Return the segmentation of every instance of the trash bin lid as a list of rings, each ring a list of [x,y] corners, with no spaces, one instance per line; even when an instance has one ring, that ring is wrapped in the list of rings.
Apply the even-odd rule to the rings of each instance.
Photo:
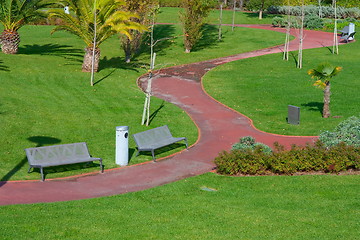
[[[117,126],[116,129],[116,131],[126,131],[130,128],[127,126]]]

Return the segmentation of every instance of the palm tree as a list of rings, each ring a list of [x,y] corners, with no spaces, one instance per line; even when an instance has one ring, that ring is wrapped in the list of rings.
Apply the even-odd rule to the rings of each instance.
[[[342,67],[336,66],[334,66],[328,63],[322,63],[315,68],[308,71],[308,73],[313,79],[315,78],[316,80],[313,85],[322,89],[323,89],[324,94],[323,103],[324,101],[323,110],[323,118],[327,118],[330,117],[330,94],[331,96],[330,87],[330,83],[331,79],[339,73],[342,69]]]
[[[1,33],[0,40],[2,52],[6,54],[17,54],[18,48],[20,41],[20,36],[18,32],[19,29],[26,24],[45,16],[41,9],[47,5],[40,0],[0,0],[0,22],[4,27],[4,31]]]
[[[84,60],[83,59],[82,71],[87,72],[91,72],[93,56],[93,49],[95,46],[94,67],[94,71],[97,71],[100,57],[100,44],[116,33],[124,34],[130,37],[129,31],[134,30],[143,31],[147,29],[140,24],[132,21],[132,18],[137,17],[135,14],[128,12],[119,10],[122,5],[125,5],[123,0],[50,0],[53,4],[58,3],[64,6],[69,6],[70,14],[65,13],[63,9],[57,9],[55,8],[48,10],[49,18],[54,17],[63,20],[63,24],[55,27],[52,32],[63,30],[67,31],[81,38],[86,44]],[[94,18],[95,12],[96,14],[96,18]]]

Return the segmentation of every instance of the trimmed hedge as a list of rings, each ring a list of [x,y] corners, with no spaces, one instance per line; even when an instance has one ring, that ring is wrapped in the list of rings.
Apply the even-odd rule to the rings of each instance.
[[[224,151],[215,158],[215,163],[217,167],[217,172],[221,174],[230,175],[256,175],[279,174],[291,175],[300,172],[314,172],[337,173],[348,170],[360,170],[360,147],[349,146],[343,143],[327,148],[319,140],[313,145],[308,144],[304,147],[294,145],[290,150],[284,150],[283,146],[277,143],[273,144],[275,149],[272,153],[264,153],[260,147],[253,150],[232,150],[229,152]]]

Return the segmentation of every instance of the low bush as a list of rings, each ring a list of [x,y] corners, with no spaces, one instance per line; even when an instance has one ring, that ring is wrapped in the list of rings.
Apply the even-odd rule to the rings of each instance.
[[[322,143],[323,142],[326,147],[330,147],[343,143],[347,145],[351,145],[356,147],[360,147],[360,117],[356,117],[354,116],[340,123],[334,130],[335,131],[325,131],[320,134],[319,139]]]
[[[322,29],[324,26],[323,20],[317,15],[309,15],[305,17],[304,22],[304,27],[308,29]]]
[[[322,142],[318,141],[313,145],[308,144],[304,147],[294,145],[290,150],[284,150],[283,146],[276,143],[274,145],[275,150],[270,153],[265,153],[259,148],[243,150],[232,150],[229,152],[224,151],[215,158],[215,163],[217,167],[217,172],[221,174],[230,175],[237,175],[241,174],[250,175],[283,174],[290,175],[299,172],[314,172],[337,173],[348,170],[360,170],[360,147],[351,146],[343,143],[330,147],[326,147]]]
[[[284,18],[280,17],[276,16],[278,17],[274,17],[272,20],[272,25],[276,27],[284,27],[286,26],[286,22]]]
[[[335,9],[330,6],[321,6],[321,9],[319,9],[319,6],[310,5],[306,5],[304,9],[305,15],[319,15],[323,18],[334,18],[334,10]],[[302,9],[301,6],[272,6],[267,9],[269,13],[273,14],[277,14],[286,15],[289,11],[290,9],[290,15],[297,16],[301,16]],[[356,19],[360,18],[360,9],[357,7],[348,8],[339,6],[338,8],[337,6],[337,17],[345,19],[346,18],[352,18]]]
[[[232,146],[232,150],[240,150],[244,151],[249,150],[253,151],[256,149],[265,153],[269,153],[272,152],[272,149],[268,146],[262,143],[256,142],[254,138],[250,136],[246,136],[246,137],[241,138],[238,143],[236,143]]]

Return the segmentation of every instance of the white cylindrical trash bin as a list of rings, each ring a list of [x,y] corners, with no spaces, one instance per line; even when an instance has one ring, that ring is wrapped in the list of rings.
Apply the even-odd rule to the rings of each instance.
[[[117,166],[118,165],[124,166],[128,165],[129,150],[128,149],[128,139],[129,135],[128,133],[129,127],[127,126],[119,126],[117,127],[116,128],[116,150],[115,157]]]

